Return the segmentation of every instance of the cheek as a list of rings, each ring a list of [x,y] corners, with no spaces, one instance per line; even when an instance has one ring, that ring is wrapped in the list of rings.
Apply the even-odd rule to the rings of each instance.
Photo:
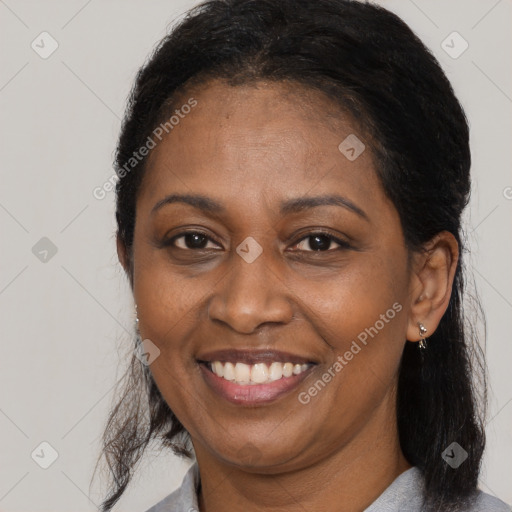
[[[197,280],[185,277],[172,269],[162,256],[163,252],[144,247],[134,251],[134,298],[137,304],[137,308],[140,321],[139,326],[142,337],[152,340],[162,352],[169,352],[177,348],[175,341],[181,340],[192,327],[197,324],[197,311],[206,290],[194,285]],[[173,361],[173,358],[164,358],[168,361]]]
[[[397,265],[396,258],[384,259],[368,257],[364,264],[356,265],[328,283],[317,284],[303,283],[302,296],[307,298],[311,315],[308,319],[316,335],[329,345],[330,362],[325,365],[323,377],[327,378],[329,383],[325,389],[317,394],[313,388],[324,389],[315,382],[309,382],[306,392],[315,395],[316,407],[326,412],[319,427],[325,435],[325,439],[329,439],[333,432],[357,429],[371,411],[375,409],[394,385],[405,341],[405,332],[407,327],[405,300],[407,292],[406,266]]]
[[[333,279],[323,283],[302,282],[301,297],[307,297],[309,320],[317,337],[322,339],[329,347],[331,361],[327,366],[336,377],[332,379],[329,398],[325,395],[325,407],[332,407],[331,399],[346,411],[367,407],[369,402],[376,402],[394,381],[404,347],[407,324],[405,301],[407,296],[407,286],[406,261],[403,255],[397,254],[381,257],[359,255],[359,260]]]
[[[178,273],[170,271],[169,266],[154,258],[141,256],[136,265],[134,276],[134,296],[138,306],[139,326],[142,339],[148,339],[159,348],[159,355],[151,364],[150,369],[154,380],[165,400],[179,420],[190,425],[189,413],[190,405],[200,400],[188,383],[195,377],[191,374],[197,370],[188,342],[198,325],[198,316],[204,291],[193,285],[193,280],[185,278]]]
[[[304,280],[295,283],[294,289],[299,296],[303,297],[311,314],[316,316],[318,322],[328,328],[326,334],[335,341],[338,337],[341,343],[349,338],[354,338],[368,327],[373,326],[383,314],[390,322],[385,322],[387,331],[389,326],[401,322],[392,322],[398,315],[396,309],[403,309],[403,304],[407,291],[407,277],[405,273],[405,266],[392,257],[386,258],[375,258],[370,255],[358,256],[359,261],[341,271],[327,280],[318,281]],[[394,303],[399,303],[402,307],[397,306],[393,309]]]

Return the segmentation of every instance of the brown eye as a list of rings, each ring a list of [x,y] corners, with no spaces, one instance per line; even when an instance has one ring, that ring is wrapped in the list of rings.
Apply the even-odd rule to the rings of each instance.
[[[207,247],[207,245],[211,240],[206,234],[199,232],[191,232],[182,233],[172,238],[168,243],[168,245],[184,250],[200,250],[209,249],[215,247]]]
[[[330,252],[333,250],[338,250],[348,248],[350,247],[348,243],[341,240],[329,234],[320,232],[311,234],[301,239],[294,247],[298,247],[301,250],[308,252]],[[336,243],[339,247],[330,250],[332,243]],[[307,247],[311,248],[308,251]]]

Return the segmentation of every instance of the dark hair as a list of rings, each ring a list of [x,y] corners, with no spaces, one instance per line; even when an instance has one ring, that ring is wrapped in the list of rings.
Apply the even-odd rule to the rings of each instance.
[[[429,338],[427,350],[419,352],[417,344],[406,342],[400,367],[397,397],[397,415],[400,444],[407,461],[421,469],[425,480],[426,510],[454,511],[475,493],[484,445],[485,373],[478,345],[464,318],[461,214],[468,202],[470,190],[470,169],[469,130],[465,115],[436,59],[401,19],[380,6],[349,0],[212,0],[192,9],[160,44],[137,76],[123,123],[116,154],[118,238],[126,249],[130,266],[137,193],[144,175],[146,157],[131,172],[121,172],[136,150],[143,146],[157,125],[171,113],[179,97],[193,84],[206,84],[209,79],[219,78],[234,86],[260,80],[297,83],[323,92],[348,112],[360,126],[371,149],[382,186],[399,213],[406,243],[411,251],[418,250],[443,229],[453,233],[461,249],[449,305],[437,329]],[[101,510],[109,511],[123,493],[144,450],[152,440],[158,440],[178,454],[192,456],[189,436],[161,395],[149,371],[133,355],[123,393],[109,417],[103,439],[105,456],[114,482]],[[468,459],[455,471],[440,456],[453,441],[468,451]]]

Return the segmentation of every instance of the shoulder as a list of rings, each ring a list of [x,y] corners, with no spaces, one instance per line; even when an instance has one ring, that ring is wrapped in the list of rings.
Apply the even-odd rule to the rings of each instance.
[[[512,508],[501,500],[484,492],[480,491],[475,499],[474,503],[471,509],[467,512],[512,512]]]
[[[401,512],[405,510],[417,512],[421,510],[423,502],[423,476],[418,468],[413,467],[401,474],[365,512]],[[197,498],[197,494],[200,482],[198,465],[195,461],[185,475],[180,487],[145,512],[198,512],[199,508]],[[512,512],[512,508],[499,499],[479,490],[470,506],[471,507],[460,512]]]
[[[197,499],[197,493],[199,482],[199,474],[197,462],[195,462],[188,470],[183,479],[181,486],[172,493],[146,511],[147,512],[198,512],[199,510]]]
[[[374,503],[363,512],[401,512],[406,510],[412,512],[421,512],[424,499],[424,487],[423,476],[420,470],[416,467],[412,467],[397,477],[393,483],[384,491]],[[481,491],[478,491],[468,508],[460,509],[459,512],[512,512],[512,508],[502,501]]]

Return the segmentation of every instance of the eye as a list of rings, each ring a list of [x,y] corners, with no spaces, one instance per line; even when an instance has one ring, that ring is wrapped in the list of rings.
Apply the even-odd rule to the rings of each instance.
[[[350,248],[350,245],[346,242],[327,233],[319,232],[315,233],[312,233],[300,240],[294,246],[305,252],[333,252],[333,250],[337,250]],[[329,249],[333,242],[340,247],[333,249]],[[309,246],[310,250],[305,249]]]
[[[196,231],[188,231],[175,236],[171,239],[165,244],[184,250],[205,250],[213,248],[207,246],[209,241],[211,242],[211,239],[204,233]],[[218,244],[215,243],[215,246],[218,247]]]
[[[350,244],[328,233],[320,232],[315,232],[304,237],[294,244],[293,247],[298,248],[299,251],[310,252],[331,252],[338,250],[350,248]],[[218,248],[220,245],[215,242],[205,233],[198,231],[187,231],[179,234],[171,238],[165,245],[177,248],[181,250],[194,250],[198,251]],[[333,243],[339,246],[332,249]]]

